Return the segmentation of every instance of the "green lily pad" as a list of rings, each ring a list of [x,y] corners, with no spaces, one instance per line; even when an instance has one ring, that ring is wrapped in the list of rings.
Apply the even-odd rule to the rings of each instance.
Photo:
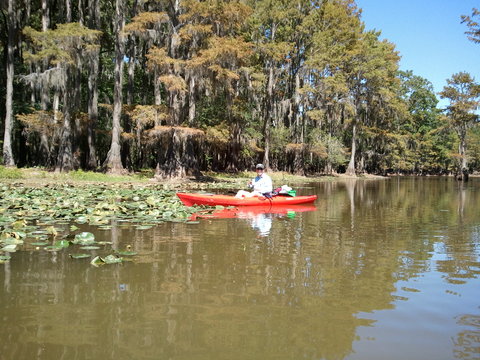
[[[28,235],[25,232],[21,231],[15,231],[11,233],[12,236],[18,239],[23,238],[24,238]]]
[[[16,220],[18,221],[14,221],[11,225],[13,229],[19,229],[23,228],[27,226],[27,224],[25,220]]]
[[[70,231],[73,232],[79,229],[77,226],[73,225],[70,226]]]
[[[15,252],[17,248],[17,245],[15,244],[8,244],[10,245],[6,245],[2,248],[0,250],[8,252]]]
[[[0,255],[0,261],[7,261],[11,259],[11,256],[7,254],[5,255]]]
[[[84,246],[80,247],[80,249],[87,250],[97,250],[101,248],[98,246],[86,245],[88,246]]]
[[[121,263],[123,259],[114,255],[109,255],[103,258],[103,259],[106,264],[108,264]]]
[[[152,228],[154,226],[148,225],[139,225],[135,227],[138,230],[147,230]]]
[[[45,246],[44,249],[48,251],[59,251],[63,249],[63,247],[52,245],[48,245],[50,246]]]
[[[74,259],[78,259],[89,258],[92,256],[88,254],[78,253],[80,254],[69,254],[70,257]]]
[[[73,241],[74,244],[85,245],[89,245],[95,243],[95,238],[93,233],[87,232],[83,232],[81,233],[76,235]]]
[[[90,264],[93,265],[97,267],[105,264],[105,261],[99,256],[97,256],[91,260]]]
[[[43,239],[48,239],[48,236],[47,235],[43,235],[38,234],[30,236],[36,239],[42,240]]]
[[[79,216],[75,221],[80,224],[84,224],[88,221],[86,216]]]
[[[114,243],[110,241],[101,241],[96,244],[103,245],[111,245]]]
[[[112,226],[104,225],[100,226],[99,225],[98,229],[103,230],[111,230],[112,228]]]
[[[7,238],[3,240],[3,243],[6,245],[19,245],[24,243],[24,241],[16,238]]]
[[[31,245],[38,246],[44,246],[48,245],[48,242],[34,242],[32,243],[31,244]]]
[[[69,241],[65,240],[59,240],[61,241],[56,241],[53,245],[61,248],[65,248],[69,246],[70,245]]]

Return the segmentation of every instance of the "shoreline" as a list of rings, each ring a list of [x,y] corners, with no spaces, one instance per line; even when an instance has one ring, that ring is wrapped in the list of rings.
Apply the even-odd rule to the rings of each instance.
[[[46,186],[55,184],[76,185],[119,185],[128,186],[141,185],[149,187],[161,187],[172,190],[180,188],[186,188],[191,189],[200,188],[220,188],[243,187],[244,183],[256,175],[254,171],[233,173],[225,173],[207,172],[199,177],[193,177],[165,179],[155,177],[152,172],[136,173],[131,173],[123,175],[118,175],[95,172],[88,172],[79,170],[61,173],[34,168],[11,168],[0,167],[0,183],[30,186]],[[325,175],[311,175],[307,176],[290,174],[283,172],[269,172],[273,182],[279,186],[286,184],[296,184],[312,182],[322,182],[335,181],[347,179],[385,179],[388,177],[368,174],[356,176],[351,176],[343,174]]]
[[[252,170],[248,172],[228,173],[205,172],[201,177],[193,177],[165,179],[155,177],[153,171],[147,171],[122,175],[116,175],[97,172],[88,172],[79,170],[61,173],[35,168],[7,168],[0,165],[0,183],[7,184],[14,184],[18,186],[40,187],[57,184],[62,184],[74,186],[102,185],[130,186],[158,187],[168,190],[177,190],[181,189],[196,190],[218,188],[232,189],[244,187],[244,183],[256,175]],[[269,172],[275,185],[280,186],[284,184],[291,185],[313,182],[323,182],[340,181],[353,179],[358,180],[381,180],[391,178],[396,176],[403,177],[411,176],[416,177],[433,177],[437,176],[449,178],[455,176],[451,175],[392,175],[384,176],[369,174],[364,174],[353,176],[343,174],[321,175],[296,175],[283,172]],[[479,178],[479,174],[471,174],[470,178]]]

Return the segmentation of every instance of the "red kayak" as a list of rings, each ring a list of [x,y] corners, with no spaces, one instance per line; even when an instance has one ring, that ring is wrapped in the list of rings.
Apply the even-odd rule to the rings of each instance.
[[[274,196],[273,198],[259,197],[242,198],[240,199],[233,196],[225,195],[208,194],[186,193],[176,193],[185,206],[201,205],[216,206],[216,205],[229,206],[283,206],[312,203],[317,199],[317,195],[301,196],[297,196],[293,197],[289,196]]]

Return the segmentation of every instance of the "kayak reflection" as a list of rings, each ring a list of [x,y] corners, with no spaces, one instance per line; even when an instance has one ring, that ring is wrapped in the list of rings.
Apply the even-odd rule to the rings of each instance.
[[[258,232],[260,236],[265,236],[269,235],[272,225],[272,221],[274,217],[285,217],[294,218],[296,213],[303,212],[315,211],[317,207],[310,205],[292,205],[287,207],[283,206],[272,206],[268,207],[262,206],[253,206],[228,208],[206,212],[202,211],[192,215],[192,220],[201,219],[219,219],[236,218],[248,220],[252,228]]]

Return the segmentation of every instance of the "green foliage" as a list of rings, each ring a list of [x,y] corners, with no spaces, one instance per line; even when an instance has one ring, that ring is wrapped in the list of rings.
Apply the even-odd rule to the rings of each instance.
[[[315,153],[327,163],[336,168],[341,165],[345,165],[347,161],[347,152],[341,141],[333,136],[329,134],[325,134],[322,130],[318,129],[313,129],[309,135],[309,143],[311,144],[313,152]]]

